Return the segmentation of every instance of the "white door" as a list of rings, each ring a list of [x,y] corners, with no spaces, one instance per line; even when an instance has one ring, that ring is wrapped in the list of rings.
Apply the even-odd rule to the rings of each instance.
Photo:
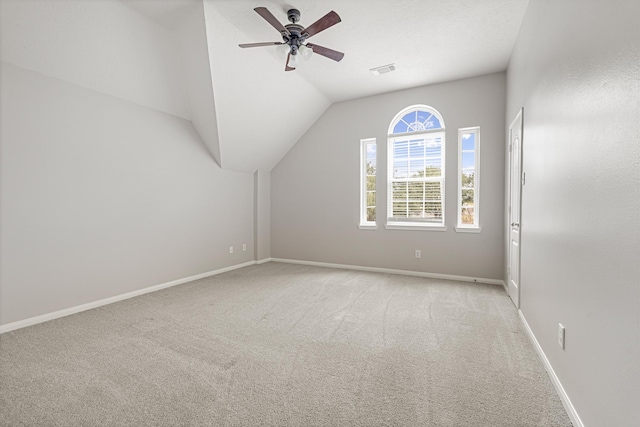
[[[520,245],[521,231],[520,227],[521,209],[522,170],[522,129],[523,125],[522,116],[522,110],[521,108],[516,117],[511,124],[509,130],[509,149],[510,153],[509,162],[510,167],[509,190],[509,248],[508,289],[509,295],[517,308],[520,306]]]

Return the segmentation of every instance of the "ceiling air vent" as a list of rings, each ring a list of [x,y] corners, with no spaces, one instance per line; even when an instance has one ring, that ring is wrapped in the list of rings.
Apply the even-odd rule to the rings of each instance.
[[[370,69],[371,73],[376,76],[382,74],[388,73],[392,71],[396,70],[396,68],[395,64],[389,64],[383,66],[377,67]]]

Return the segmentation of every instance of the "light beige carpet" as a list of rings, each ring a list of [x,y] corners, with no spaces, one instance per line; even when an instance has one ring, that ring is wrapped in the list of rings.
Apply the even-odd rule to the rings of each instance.
[[[1,335],[0,340],[0,426],[506,426],[568,426],[572,425],[503,288],[496,286],[276,263],[270,263],[226,273]]]

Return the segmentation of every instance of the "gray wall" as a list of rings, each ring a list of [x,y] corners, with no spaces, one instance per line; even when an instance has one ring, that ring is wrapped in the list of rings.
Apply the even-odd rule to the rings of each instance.
[[[254,243],[255,247],[254,252],[256,261],[263,261],[270,259],[270,248],[271,244],[270,233],[270,173],[262,170],[257,170],[254,174]]]
[[[524,105],[524,168],[527,178],[523,191],[521,289],[521,309],[585,426],[640,426],[640,146],[638,142],[640,133],[639,83],[640,79],[640,3],[636,1],[553,1],[531,0],[508,71],[507,119],[511,120]],[[566,327],[566,347],[564,351],[557,345],[556,332],[559,321]]]
[[[271,172],[271,257],[278,258],[367,266],[495,279],[503,279],[503,227],[505,111],[505,73],[499,73],[459,81],[401,91],[333,104]],[[384,229],[386,210],[386,138],[390,122],[399,111],[412,104],[426,104],[435,108],[443,115],[446,126],[446,224],[449,228],[446,232],[391,230]],[[456,233],[457,143],[457,128],[481,126],[481,234]],[[378,230],[359,230],[359,174],[360,138],[378,138]],[[422,259],[414,259],[414,249],[422,250]]]
[[[9,323],[182,278],[253,260],[253,175],[221,170],[187,120],[2,62],[1,68],[0,166],[0,325]],[[229,254],[229,245],[236,246],[235,254]],[[240,251],[242,243],[247,243],[247,252]]]

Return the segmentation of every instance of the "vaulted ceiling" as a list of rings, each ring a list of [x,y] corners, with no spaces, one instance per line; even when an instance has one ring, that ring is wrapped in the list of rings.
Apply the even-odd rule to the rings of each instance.
[[[218,163],[225,168],[242,171],[271,170],[332,103],[392,91],[491,73],[505,70],[529,0],[324,0],[188,0],[109,0],[126,6],[130,17],[121,10],[107,9],[105,3],[68,0],[49,2],[3,0],[3,30],[2,59],[82,85],[152,107],[190,120]],[[302,12],[299,24],[306,27],[333,9],[343,21],[315,36],[309,41],[346,53],[340,63],[315,54],[294,71],[284,72],[285,58],[273,47],[240,49],[238,43],[281,41],[280,34],[252,9],[259,6],[267,7],[282,24],[288,24],[286,11],[294,7]],[[97,41],[109,48],[108,63],[92,66],[86,62],[91,44]],[[126,58],[107,35],[82,36],[77,30],[95,33],[98,26],[113,37],[133,36]],[[391,73],[374,76],[368,69],[394,63],[397,69]],[[73,20],[73,34],[51,37],[72,22],[67,15],[83,21],[84,27]],[[35,28],[27,22],[34,14],[41,14],[39,21],[49,28]],[[68,47],[72,43],[66,63],[58,51]],[[134,69],[131,62],[146,55],[145,63]],[[126,71],[126,78],[112,76],[121,69]],[[58,13],[68,14],[63,18],[55,18]],[[170,88],[159,90],[160,84]],[[70,62],[79,66],[71,69]]]

